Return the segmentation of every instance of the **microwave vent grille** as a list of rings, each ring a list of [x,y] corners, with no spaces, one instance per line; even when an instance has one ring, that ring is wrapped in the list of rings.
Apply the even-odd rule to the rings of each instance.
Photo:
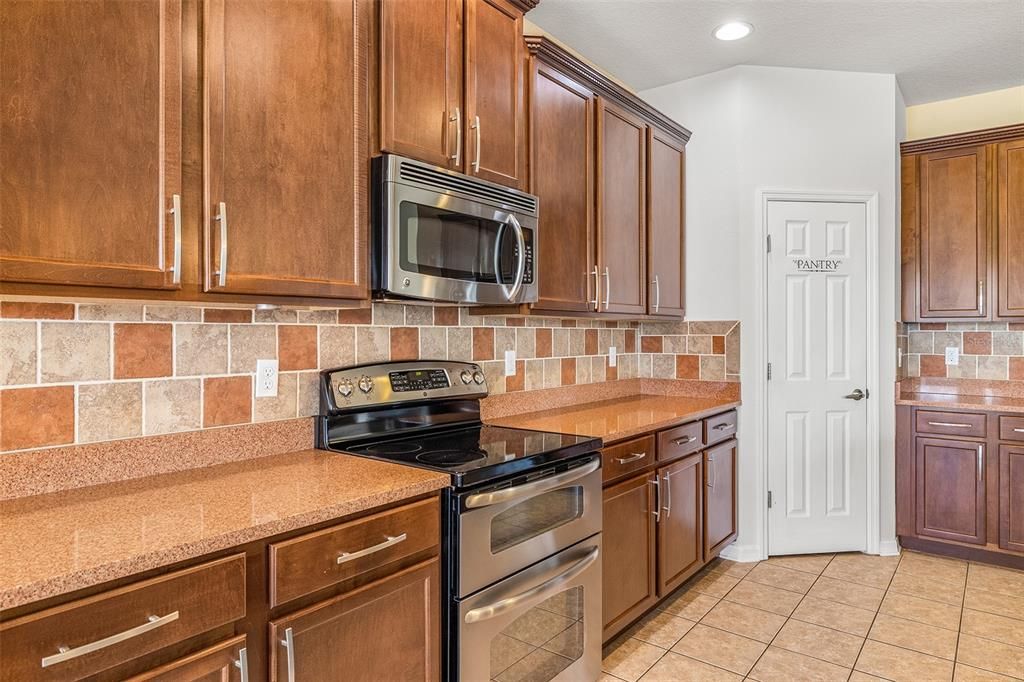
[[[537,199],[531,195],[498,187],[488,183],[478,182],[464,176],[451,174],[418,165],[407,163],[400,163],[400,179],[430,186],[434,188],[456,192],[535,214],[537,210]]]

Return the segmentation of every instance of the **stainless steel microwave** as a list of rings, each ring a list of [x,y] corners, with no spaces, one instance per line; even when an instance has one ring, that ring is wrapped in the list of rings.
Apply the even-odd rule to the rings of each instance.
[[[532,195],[397,155],[385,155],[374,159],[372,173],[373,235],[372,278],[375,297],[385,299],[405,299],[472,304],[528,303],[537,301],[537,282],[535,256],[537,249],[538,198]]]

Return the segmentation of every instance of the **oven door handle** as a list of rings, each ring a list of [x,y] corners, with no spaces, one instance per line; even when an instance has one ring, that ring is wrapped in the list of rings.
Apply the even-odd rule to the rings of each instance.
[[[503,599],[487,606],[480,607],[470,610],[464,617],[465,623],[470,624],[479,622],[499,616],[507,612],[540,602],[561,590],[564,585],[580,574],[596,561],[600,552],[599,547],[594,547],[583,557],[575,562],[563,572],[536,586],[514,596]]]
[[[465,503],[466,509],[474,509],[492,506],[514,500],[528,497],[560,487],[584,477],[600,468],[600,459],[596,458],[590,463],[563,473],[519,486],[497,490],[490,492],[474,494],[467,497]]]

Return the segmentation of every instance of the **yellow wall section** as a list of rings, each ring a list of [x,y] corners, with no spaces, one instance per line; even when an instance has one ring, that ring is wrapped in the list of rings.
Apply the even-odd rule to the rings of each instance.
[[[975,95],[907,107],[906,111],[907,125],[907,139],[912,140],[972,131],[1024,122],[1024,85]]]

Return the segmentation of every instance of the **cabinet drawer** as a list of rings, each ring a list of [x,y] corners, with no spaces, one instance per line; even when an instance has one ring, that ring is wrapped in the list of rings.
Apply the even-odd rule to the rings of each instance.
[[[999,422],[1000,440],[1007,441],[1011,441],[1024,442],[1024,417],[1008,416],[999,416]]]
[[[626,474],[643,468],[653,463],[655,456],[655,442],[653,436],[648,436],[605,448],[602,452],[603,474],[602,481],[606,482],[616,479]]]
[[[59,606],[0,625],[0,649],[8,652],[0,669],[0,681],[78,679],[92,675],[245,617],[245,555],[238,554],[229,557],[172,573]]]
[[[663,431],[658,433],[658,460],[663,461],[674,459],[687,454],[698,451],[703,447],[704,443],[702,424],[698,421]]]
[[[986,438],[986,414],[945,412],[926,410],[919,410],[916,414],[916,429],[918,433],[944,435],[961,436],[975,438]]]
[[[439,545],[439,502],[435,497],[427,500],[379,513],[336,526],[270,545],[270,600],[273,607],[347,579]]]
[[[704,439],[706,445],[710,445],[727,440],[734,437],[737,431],[737,412],[734,410],[708,418],[704,420]]]

